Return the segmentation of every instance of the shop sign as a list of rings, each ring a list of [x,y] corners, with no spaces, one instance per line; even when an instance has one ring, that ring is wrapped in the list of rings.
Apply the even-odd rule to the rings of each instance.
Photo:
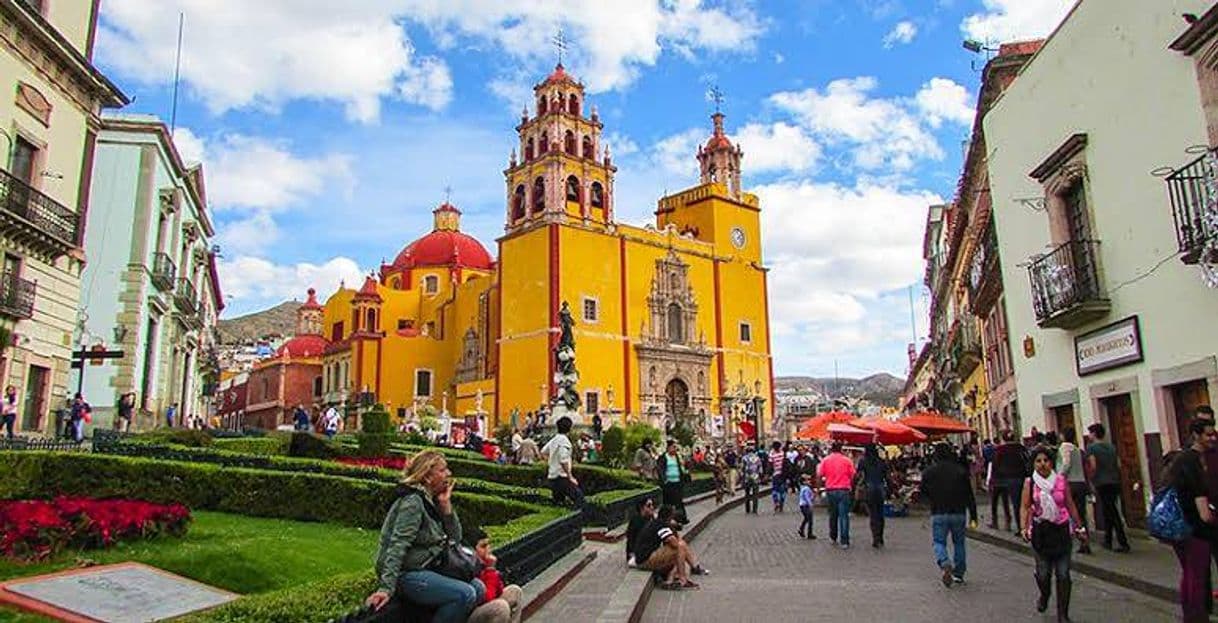
[[[1126,365],[1143,361],[1144,357],[1138,317],[1132,316],[1075,338],[1076,362],[1077,375],[1083,376]]]

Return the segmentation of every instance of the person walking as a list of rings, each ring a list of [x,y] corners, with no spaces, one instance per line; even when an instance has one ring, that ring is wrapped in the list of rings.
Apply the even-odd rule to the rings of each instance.
[[[375,566],[378,588],[366,599],[365,604],[376,610],[382,609],[399,590],[408,601],[436,609],[432,621],[439,623],[462,623],[485,595],[485,587],[481,580],[464,581],[443,575],[427,567],[442,552],[448,542],[461,542],[462,530],[461,523],[452,503],[451,495],[455,484],[443,454],[434,450],[426,450],[415,455],[404,470],[403,492],[390,508],[382,527]]]
[[[932,541],[936,564],[942,572],[941,582],[949,588],[954,584],[963,584],[967,569],[966,536],[966,511],[973,524],[978,520],[974,494],[967,469],[960,465],[958,457],[948,444],[942,443],[935,447],[933,464],[922,473],[920,492],[930,499],[931,513]],[[950,536],[952,543],[952,558],[948,556],[947,540]]]
[[[674,439],[667,440],[666,452],[658,458],[656,467],[661,485],[662,499],[662,504],[672,506],[675,510],[678,519],[682,524],[689,523],[683,500],[683,485],[686,475],[685,469],[678,454],[678,444]]]
[[[653,445],[651,439],[644,439],[639,447],[636,451],[630,468],[643,479],[649,481],[653,481],[658,479],[656,459],[653,453]]]
[[[336,407],[332,405],[327,408],[322,417],[322,424],[323,432],[327,439],[332,439],[336,436],[340,429],[342,420]]]
[[[852,485],[856,472],[855,464],[842,453],[842,442],[834,441],[831,446],[830,454],[821,461],[818,467],[818,475],[824,488],[829,514],[829,532],[831,541],[843,549],[848,549],[850,545],[850,512],[852,504]]]
[[[864,455],[858,467],[865,489],[865,502],[869,517],[873,548],[883,547],[885,522],[884,507],[889,466],[887,462],[880,457],[877,444],[872,443],[865,446]]]
[[[758,491],[764,468],[763,459],[749,446],[740,460],[740,477],[743,487],[745,512],[754,514],[758,513]]]
[[[1072,495],[1067,474],[1056,472],[1053,448],[1041,445],[1032,452],[1033,474],[1024,485],[1020,507],[1024,539],[1031,543],[1036,559],[1035,577],[1039,593],[1036,606],[1038,612],[1045,612],[1054,588],[1054,576],[1056,576],[1057,616],[1059,623],[1069,621],[1069,607],[1071,595],[1071,523],[1075,526],[1075,533],[1081,541],[1086,541],[1087,533]]]
[[[1001,500],[1005,518],[1004,530],[1012,531],[1012,506],[1015,511],[1014,532],[1019,534],[1020,520],[1017,507],[1020,496],[1022,483],[1027,474],[1027,464],[1025,450],[1018,442],[1013,431],[1008,429],[1002,432],[1003,443],[996,448],[993,464],[992,475],[993,483],[991,493],[991,527],[997,530],[997,503]]]
[[[164,415],[165,415],[166,426],[170,428],[174,427],[176,423],[176,419],[177,403],[172,403],[166,410]]]
[[[1076,430],[1072,427],[1065,427],[1062,432],[1062,442],[1057,450],[1058,457],[1057,472],[1066,478],[1071,499],[1079,517],[1076,526],[1087,527],[1086,499],[1089,489],[1086,480],[1082,450],[1076,444]],[[1091,554],[1089,540],[1081,539],[1078,549],[1078,554]]]
[[[572,419],[563,415],[556,423],[556,433],[541,449],[541,455],[549,461],[547,475],[554,503],[559,504],[565,499],[571,500],[577,508],[584,508],[584,497],[578,481],[573,474],[572,444],[568,436],[572,426]]]
[[[135,392],[128,392],[121,395],[117,407],[117,416],[113,423],[114,430],[121,432],[129,432],[134,414],[136,396]]]
[[[591,420],[593,435],[594,439],[599,441],[602,437],[603,431],[603,421],[599,413],[595,413]]]
[[[1106,427],[1100,423],[1095,423],[1088,427],[1094,440],[1087,448],[1087,465],[1093,486],[1100,501],[1104,519],[1104,539],[1102,544],[1105,549],[1112,550],[1114,532],[1116,536],[1117,547],[1115,551],[1119,553],[1126,553],[1131,551],[1118,505],[1118,500],[1121,493],[1121,477],[1116,450],[1112,443],[1106,441]]]
[[[725,462],[728,468],[727,472],[729,493],[733,496],[737,488],[738,482],[737,473],[739,457],[738,453],[734,445],[728,446],[724,454]]]
[[[728,491],[728,474],[730,470],[727,465],[726,460],[722,453],[715,452],[711,465],[715,488],[715,500],[716,506],[721,505],[725,495],[731,495]]]
[[[311,428],[311,423],[309,415],[302,404],[298,404],[293,411],[293,427],[296,432],[309,432]]]
[[[776,441],[771,444],[771,450],[768,456],[769,466],[771,473],[771,496],[775,514],[783,512],[787,493],[787,472],[785,468],[787,461],[785,453],[780,442]]]
[[[18,410],[17,407],[17,391],[14,385],[10,385],[5,388],[3,397],[0,401],[0,422],[2,422],[6,433],[6,438],[10,440],[15,439],[14,427]]]
[[[812,486],[812,477],[805,474],[801,476],[801,485],[798,499],[800,512],[803,518],[798,531],[800,537],[813,540],[817,538],[813,531],[813,510],[814,496]]]
[[[81,393],[77,392],[74,396],[71,406],[70,413],[70,419],[72,426],[72,430],[73,440],[78,444],[84,441],[84,425],[92,421],[91,407],[83,398]]]
[[[1172,544],[1181,568],[1179,587],[1183,622],[1188,623],[1209,621],[1208,611],[1211,579],[1210,572],[1211,547],[1218,533],[1215,527],[1215,515],[1209,504],[1204,457],[1218,442],[1213,420],[1195,418],[1190,424],[1189,430],[1193,439],[1190,447],[1177,453],[1163,474],[1164,489],[1171,488],[1175,490],[1184,519],[1193,530],[1185,540]]]

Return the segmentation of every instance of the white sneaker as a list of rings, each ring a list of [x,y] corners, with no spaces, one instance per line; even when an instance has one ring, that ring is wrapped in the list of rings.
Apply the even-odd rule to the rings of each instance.
[[[628,556],[627,564],[628,568],[637,568],[637,564],[633,555]]]

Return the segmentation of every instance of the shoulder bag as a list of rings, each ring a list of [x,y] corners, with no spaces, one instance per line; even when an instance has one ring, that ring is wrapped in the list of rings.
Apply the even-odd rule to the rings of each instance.
[[[424,564],[422,568],[465,582],[469,582],[479,575],[483,565],[473,549],[454,540],[446,534],[440,551],[434,555]],[[436,509],[425,499],[421,492],[415,490],[414,494],[418,495],[425,511],[434,521],[442,527],[443,522]]]

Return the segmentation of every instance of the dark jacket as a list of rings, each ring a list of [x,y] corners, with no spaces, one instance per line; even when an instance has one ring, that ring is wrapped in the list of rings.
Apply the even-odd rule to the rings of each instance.
[[[661,484],[665,484],[667,469],[667,462],[672,457],[666,452],[659,456],[656,461],[658,479]],[[679,474],[679,482],[684,482],[687,477],[685,469],[678,456],[673,459],[677,462]]]
[[[402,572],[422,569],[442,550],[446,539],[460,543],[462,536],[462,527],[455,511],[443,517],[433,505],[429,495],[419,488],[407,487],[391,507],[382,526],[379,546],[375,561],[375,568],[378,579],[378,589],[393,594],[397,587],[397,581]],[[432,516],[441,517],[438,523]]]
[[[994,455],[993,478],[1017,480],[1022,479],[1028,475],[1029,469],[1026,452],[1022,445],[1014,442],[1002,444],[996,448]]]
[[[964,514],[966,509],[972,522],[977,520],[977,510],[968,470],[961,466],[954,456],[949,460],[939,460],[922,473],[920,492],[930,500],[932,515]]]
[[[635,551],[635,546],[642,530],[651,520],[640,515],[636,514],[629,521],[626,533],[626,552],[628,556],[633,555]]]

